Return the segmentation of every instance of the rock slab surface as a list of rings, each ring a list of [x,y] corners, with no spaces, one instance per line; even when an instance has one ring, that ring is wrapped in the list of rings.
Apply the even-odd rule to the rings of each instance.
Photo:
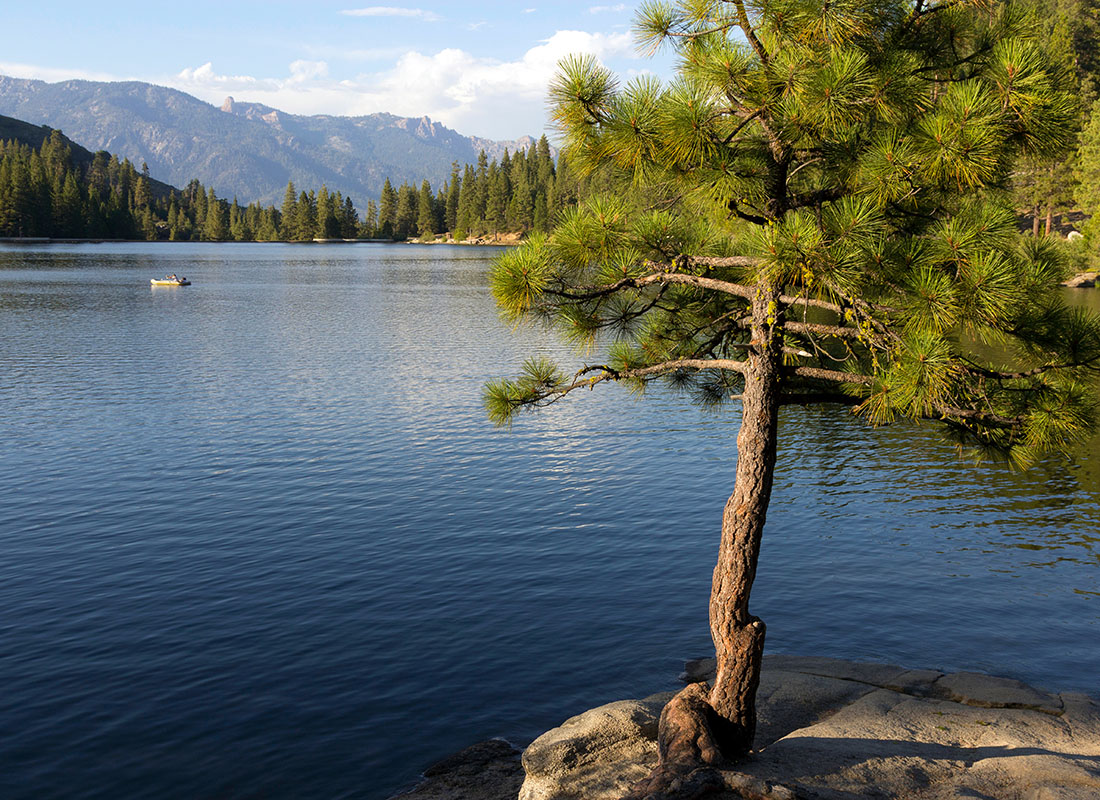
[[[1072,288],[1094,288],[1100,278],[1100,273],[1094,272],[1085,272],[1079,274],[1063,283],[1063,285]]]
[[[765,656],[758,698],[758,753],[737,769],[763,780],[791,787],[805,800],[964,800],[1100,800],[1100,704],[1085,695],[1048,693],[1012,680],[971,673],[945,675],[940,672],[822,658]],[[621,701],[578,715],[535,740],[522,755],[526,776],[518,797],[522,800],[616,800],[633,781],[645,775],[656,762],[656,724],[664,699],[656,695],[641,701]],[[689,663],[685,680],[707,680],[709,664],[702,660]]]

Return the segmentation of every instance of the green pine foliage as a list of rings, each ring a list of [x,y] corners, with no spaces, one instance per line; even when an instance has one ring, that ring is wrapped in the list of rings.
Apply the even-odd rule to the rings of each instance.
[[[1058,158],[1072,148],[1078,102],[1073,78],[1037,35],[1034,18],[1009,6],[973,2],[905,3],[767,0],[751,6],[726,2],[646,2],[639,13],[637,36],[644,47],[670,47],[678,57],[677,79],[667,86],[645,76],[624,85],[589,56],[567,59],[551,89],[554,120],[565,137],[568,168],[588,177],[610,167],[649,197],[648,206],[623,195],[581,198],[551,233],[501,257],[492,277],[494,294],[508,319],[543,321],[586,348],[602,340],[610,345],[608,362],[568,375],[544,363],[529,363],[521,377],[488,385],[485,402],[496,422],[554,401],[576,388],[620,380],[638,387],[661,377],[710,406],[740,394],[767,341],[779,348],[782,402],[845,402],[873,424],[934,418],[955,439],[1024,464],[1087,434],[1098,413],[1090,385],[1100,368],[1100,321],[1065,306],[1056,289],[1069,268],[1059,248],[1047,238],[1021,238],[1016,221],[1013,177],[1019,165]]]

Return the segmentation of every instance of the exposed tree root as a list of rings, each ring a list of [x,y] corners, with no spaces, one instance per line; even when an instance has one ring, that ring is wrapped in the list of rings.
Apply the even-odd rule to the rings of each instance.
[[[707,684],[690,684],[668,703],[662,713],[659,728],[659,764],[647,778],[637,784],[623,800],[694,800],[716,795],[736,796],[745,800],[796,800],[796,794],[791,790],[724,767],[728,765],[717,744],[713,731],[715,715],[708,701]]]

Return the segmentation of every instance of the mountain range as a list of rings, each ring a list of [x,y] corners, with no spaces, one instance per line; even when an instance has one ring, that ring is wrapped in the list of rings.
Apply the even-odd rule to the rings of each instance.
[[[140,167],[146,162],[153,177],[180,187],[194,179],[214,188],[218,196],[268,204],[281,202],[288,180],[301,189],[319,189],[322,185],[351,197],[361,209],[368,199],[377,198],[386,177],[397,186],[406,181],[416,186],[426,179],[437,189],[450,177],[452,162],[474,163],[483,148],[490,159],[533,143],[531,136],[512,141],[494,141],[465,136],[425,117],[405,118],[383,113],[355,117],[290,114],[261,104],[237,102],[230,96],[219,108],[180,91],[142,82],[100,82],[76,80],[53,83],[0,76],[0,114],[62,130],[71,139],[93,150],[103,149]]]

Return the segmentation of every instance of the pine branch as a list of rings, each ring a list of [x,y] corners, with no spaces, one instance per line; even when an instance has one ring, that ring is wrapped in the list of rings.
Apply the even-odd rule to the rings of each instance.
[[[742,0],[722,0],[725,2],[729,2],[733,4],[737,11],[738,19],[738,23],[751,47],[763,65],[769,64],[771,57],[757,36],[749,18],[744,1]]]
[[[797,334],[827,336],[848,339],[859,339],[863,333],[858,329],[824,324],[789,321],[781,322],[782,329]]]
[[[974,376],[997,380],[1019,380],[1037,376],[1053,371],[1082,368],[1097,369],[1100,364],[1100,356],[1078,362],[1070,362],[1055,364],[1048,364],[1025,371],[1013,372],[1006,372],[987,369],[968,361],[964,369],[966,373]]]
[[[744,374],[749,367],[748,362],[728,359],[696,359],[671,360],[641,368],[621,370],[603,364],[586,366],[577,372],[569,384],[549,390],[524,404],[529,405],[544,405],[555,401],[576,389],[591,388],[603,382],[651,378],[682,370],[695,370],[699,371],[711,369],[733,371]],[[591,377],[583,377],[594,372],[600,373]]]
[[[786,369],[787,374],[799,377],[838,383],[865,385],[871,385],[875,379],[871,376],[865,374],[844,372],[816,367],[804,366],[800,366]]]

